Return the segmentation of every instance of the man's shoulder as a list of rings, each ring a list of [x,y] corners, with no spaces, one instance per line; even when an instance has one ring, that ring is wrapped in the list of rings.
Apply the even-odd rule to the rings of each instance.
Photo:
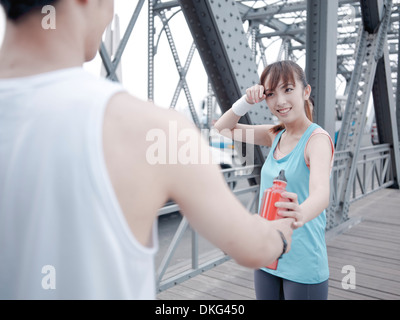
[[[145,101],[131,95],[125,92],[121,92],[114,95],[110,100],[106,113],[106,118],[112,121],[122,129],[131,131],[134,130],[149,130],[153,129],[168,130],[171,126],[175,126],[178,128],[191,128],[195,126],[183,115],[176,110],[160,107],[151,102]]]

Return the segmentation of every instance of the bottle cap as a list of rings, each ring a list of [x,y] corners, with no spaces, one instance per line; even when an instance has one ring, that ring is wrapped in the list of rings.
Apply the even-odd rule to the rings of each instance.
[[[277,177],[273,180],[279,180],[287,183],[287,181],[285,175],[285,170],[281,170],[279,173],[278,177]]]

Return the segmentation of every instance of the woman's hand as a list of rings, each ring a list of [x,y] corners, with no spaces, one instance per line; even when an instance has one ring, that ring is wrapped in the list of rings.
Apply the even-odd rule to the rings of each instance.
[[[258,103],[264,100],[266,97],[264,93],[265,88],[261,85],[258,84],[251,87],[246,90],[246,99],[247,103],[252,104]]]
[[[292,218],[295,220],[292,225],[293,229],[296,229],[303,226],[304,224],[304,215],[300,206],[298,202],[298,198],[296,193],[287,192],[283,192],[285,193],[282,193],[282,197],[287,199],[290,201],[284,202],[276,202],[275,205],[278,209],[278,215],[282,217],[283,218]]]

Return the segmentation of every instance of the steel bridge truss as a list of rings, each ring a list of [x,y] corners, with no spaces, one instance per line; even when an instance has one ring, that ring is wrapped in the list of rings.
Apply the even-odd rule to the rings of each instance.
[[[163,1],[159,0],[138,0],[130,22],[112,58],[104,42],[99,51],[108,78],[119,82],[117,70],[129,39],[140,13],[147,8],[148,26],[148,53],[147,96],[149,100],[154,100],[155,59],[158,53],[157,44],[160,38],[165,35],[179,78],[169,106],[175,109],[179,97],[183,92],[188,110],[194,123],[200,128],[211,128],[218,111],[225,112],[244,93],[246,88],[258,82],[258,74],[270,62],[283,59],[290,59],[304,65],[316,105],[316,121],[334,137],[335,132],[334,121],[342,121],[337,141],[331,183],[331,199],[327,214],[327,230],[334,228],[348,219],[348,213],[351,202],[379,189],[389,187],[399,188],[400,157],[399,152],[400,94],[400,84],[398,80],[399,54],[399,0],[314,0],[296,1],[282,0],[272,1],[196,0]],[[158,269],[158,289],[163,290],[230,259],[220,250],[212,256],[201,257],[198,248],[198,236],[193,230],[191,263],[186,270],[179,269],[174,275],[167,271],[172,257],[184,233],[190,227],[184,217]],[[248,211],[256,213],[259,194],[259,169],[269,152],[268,148],[255,147],[255,166],[221,170],[229,184],[247,181],[248,187],[232,190],[237,196],[246,195]],[[200,56],[208,79],[205,106],[207,122],[202,122],[191,92],[187,75],[195,54]],[[177,15],[184,15],[189,29],[193,38],[189,52],[179,52],[171,23]],[[250,124],[274,123],[274,119],[265,104],[259,104],[240,121]],[[361,144],[366,129],[372,121],[371,116],[376,121],[379,139],[379,145],[363,148]],[[160,215],[180,210],[177,205],[169,203],[160,210]],[[372,96],[374,112],[368,114],[368,107]],[[156,23],[162,27],[157,30]]]

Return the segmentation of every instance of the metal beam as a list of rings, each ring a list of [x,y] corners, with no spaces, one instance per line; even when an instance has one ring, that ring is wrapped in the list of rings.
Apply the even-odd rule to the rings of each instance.
[[[269,5],[259,8],[251,8],[248,6],[240,3],[238,6],[243,17],[247,20],[258,20],[267,18],[275,15],[280,14],[294,13],[300,11],[305,11],[307,8],[307,0],[303,0],[305,1],[288,2],[284,4],[280,5]],[[360,0],[338,0],[340,5],[348,5],[346,4],[358,5]]]
[[[154,101],[154,53],[155,49],[154,38],[155,31],[154,24],[154,5],[156,0],[148,0],[148,44],[147,42],[148,48],[148,58],[147,81],[147,99],[150,101]]]
[[[174,108],[180,92],[183,89],[187,100],[190,113],[191,113],[192,119],[196,126],[199,128],[201,127],[199,119],[194,105],[186,79],[186,74],[193,56],[196,46],[192,45],[190,52],[184,67],[182,67],[176,46],[174,41],[173,36],[171,31],[164,11],[160,11],[158,14],[160,17],[163,24],[166,35],[177,70],[179,74],[180,79],[176,90],[173,98],[171,107]]]
[[[333,140],[335,133],[335,120],[336,88],[337,60],[336,52],[337,38],[337,22],[338,0],[307,0],[307,26],[306,73],[308,81],[312,88],[312,97],[314,97],[315,105],[314,111],[315,117],[315,122],[322,126],[331,136]]]
[[[384,46],[387,46],[385,40],[390,18],[391,4],[392,0],[387,0],[386,5],[386,12],[384,9],[384,3],[380,0],[362,0],[361,4],[363,23],[363,29],[360,34],[360,39],[357,50],[356,61],[350,84],[346,108],[336,148],[340,152],[350,152],[351,158],[346,163],[344,172],[341,176],[342,183],[346,185],[336,197],[336,202],[328,208],[329,217],[337,223],[347,220],[347,216],[349,209],[350,197],[352,190],[353,181],[357,171],[357,164],[363,132],[366,120],[366,116],[369,99],[374,84],[380,81],[379,87],[380,95],[387,97],[388,93],[388,82],[383,80],[386,74],[386,70],[377,72],[378,62],[382,57]],[[398,167],[398,157],[396,160],[396,153],[398,156],[398,142],[396,137],[397,145],[397,149],[393,154],[392,161],[394,167]],[[393,128],[390,134],[386,132],[387,136],[394,133]],[[381,72],[380,78],[375,78]],[[387,112],[389,107],[383,107]],[[381,64],[380,68],[386,64]]]
[[[378,59],[375,78],[372,91],[373,93],[375,116],[377,125],[379,140],[380,144],[388,143],[391,148],[391,152],[393,176],[395,183],[392,187],[399,188],[400,161],[400,157],[398,133],[398,125],[396,115],[396,111],[392,81],[391,68],[388,46],[386,39],[384,36],[379,39],[381,39],[380,50],[377,54],[377,59]],[[382,16],[390,14],[386,11],[391,10],[389,5],[380,8]]]
[[[232,104],[244,94],[246,89],[259,81],[256,65],[244,31],[241,16],[235,1],[230,1],[223,4],[219,1],[207,0],[180,0],[181,7],[201,58],[221,110],[224,112],[231,108]],[[273,123],[272,115],[265,103],[256,106],[247,115],[241,118],[241,122],[249,124]],[[254,164],[262,164],[270,148],[255,146],[254,151]]]
[[[398,139],[400,142],[400,76],[399,78],[400,70],[400,28],[399,28],[398,32],[398,36],[397,55],[397,82],[396,101],[396,115],[398,134]]]
[[[102,42],[99,50],[100,56],[102,59],[105,69],[107,73],[107,78],[108,78],[114,81],[119,81],[118,77],[116,73],[121,60],[122,55],[131,36],[132,31],[136,23],[145,0],[139,0],[137,5],[131,18],[123,37],[119,43],[113,60],[111,62],[110,54],[107,50],[103,42]]]

